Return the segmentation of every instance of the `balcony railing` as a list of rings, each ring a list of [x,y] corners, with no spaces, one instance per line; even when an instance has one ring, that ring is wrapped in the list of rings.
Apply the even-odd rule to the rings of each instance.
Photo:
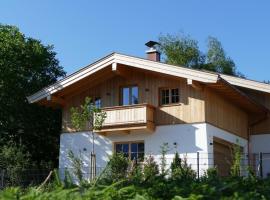
[[[155,128],[154,121],[154,107],[150,105],[146,104],[134,104],[136,105],[119,106],[111,107],[107,107],[102,109],[107,115],[104,122],[101,130],[97,131],[98,132],[109,132],[122,131],[139,130],[143,130],[153,132]]]

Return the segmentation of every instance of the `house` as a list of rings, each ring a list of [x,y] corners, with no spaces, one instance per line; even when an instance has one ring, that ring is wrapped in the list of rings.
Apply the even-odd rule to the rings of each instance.
[[[160,62],[160,54],[155,48],[155,43],[151,42],[146,44],[150,47],[147,53],[147,59],[140,58],[117,53],[113,53],[89,65],[28,97],[28,102],[53,107],[62,107],[62,130],[60,148],[59,169],[70,168],[70,162],[67,157],[68,151],[72,150],[76,155],[82,157],[86,173],[90,164],[90,155],[92,147],[92,130],[87,130],[80,132],[75,132],[71,124],[70,113],[70,108],[82,104],[87,96],[92,98],[97,106],[101,107],[107,114],[105,121],[101,130],[94,133],[95,137],[95,147],[97,168],[105,167],[109,155],[115,152],[122,152],[131,159],[138,159],[151,154],[159,163],[160,159],[160,146],[166,142],[170,147],[167,157],[167,164],[171,162],[175,152],[178,151],[181,155],[186,157],[188,163],[201,174],[210,167],[217,166],[221,175],[225,175],[229,173],[231,158],[231,148],[233,144],[239,144],[245,156],[243,164],[258,164],[257,156],[258,152],[270,153],[270,119],[269,115],[270,105],[270,85],[255,81],[211,72],[170,65]],[[263,162],[263,175],[270,173],[270,162]],[[200,159],[196,158],[199,151]]]

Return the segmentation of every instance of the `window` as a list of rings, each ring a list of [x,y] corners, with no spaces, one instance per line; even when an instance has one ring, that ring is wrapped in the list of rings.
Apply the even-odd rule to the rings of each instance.
[[[177,88],[168,88],[164,89],[161,89],[160,96],[160,101],[161,105],[165,105],[169,104],[178,103],[180,102],[179,91],[179,89]]]
[[[143,161],[144,157],[144,143],[142,142],[124,142],[122,143],[116,143],[115,146],[115,152],[118,153],[123,153],[124,155],[132,160],[136,160]]]
[[[136,86],[133,86],[129,87],[123,87],[121,91],[121,105],[127,105],[138,104],[138,87]]]
[[[179,101],[179,92],[178,88],[174,89],[171,89],[171,103],[178,103]]]
[[[97,108],[101,108],[101,98],[100,97],[96,97],[94,103],[96,107]]]

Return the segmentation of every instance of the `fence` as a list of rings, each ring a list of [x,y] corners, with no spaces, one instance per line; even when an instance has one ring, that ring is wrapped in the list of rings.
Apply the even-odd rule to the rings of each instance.
[[[216,167],[218,171],[221,176],[225,176],[229,175],[231,167],[232,162],[232,158],[222,154],[219,156],[215,153],[216,158],[214,158],[214,154],[197,152],[192,154],[180,154],[180,158],[187,161],[187,164],[197,173],[197,177],[202,176],[208,168]],[[12,170],[0,170],[0,189],[10,186],[18,186],[25,187],[31,185],[38,185],[42,183],[46,178],[51,170],[47,169],[34,169]],[[249,173],[248,168],[254,172],[258,177],[264,178],[270,176],[270,153],[260,153],[256,154],[252,154],[249,156],[245,154],[241,154],[241,161],[240,166],[241,175],[245,176]],[[73,168],[59,168],[59,177],[63,180],[68,172],[74,183],[78,182]],[[94,176],[91,169],[88,167],[84,167],[81,169],[82,175],[84,180],[91,180]],[[174,155],[169,155],[165,157],[168,170],[173,159]],[[96,167],[96,176],[100,175],[104,168],[105,167]],[[154,156],[156,161],[160,160],[160,155]],[[159,162],[156,163],[160,164]]]
[[[7,187],[14,186],[18,186],[25,187],[31,185],[38,185],[42,183],[48,175],[50,171],[51,170],[45,169],[18,169],[6,170],[0,169],[0,189]]]

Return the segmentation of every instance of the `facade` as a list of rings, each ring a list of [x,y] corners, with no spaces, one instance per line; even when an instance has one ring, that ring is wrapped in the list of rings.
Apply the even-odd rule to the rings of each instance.
[[[153,48],[148,53],[148,59],[143,59],[116,53],[111,54],[54,84],[28,97],[29,103],[38,103],[43,106],[62,107],[62,129],[60,148],[59,169],[70,168],[70,162],[67,155],[70,150],[83,159],[86,174],[90,164],[90,155],[92,148],[92,130],[85,129],[81,132],[75,132],[71,124],[70,113],[70,107],[78,106],[84,102],[85,97],[90,97],[96,105],[100,107],[108,114],[101,130],[95,131],[95,147],[97,167],[104,168],[109,157],[114,152],[122,152],[131,159],[140,159],[148,155],[152,155],[156,161],[160,163],[160,146],[166,143],[170,146],[167,156],[167,164],[171,162],[175,151],[179,152],[181,157],[186,157],[188,163],[196,170],[201,174],[210,167],[217,166],[221,175],[229,174],[229,164],[231,160],[231,149],[234,144],[239,144],[244,154],[249,155],[243,162],[249,164],[256,161],[252,160],[250,155],[261,152],[270,153],[270,149],[267,145],[270,141],[270,119],[269,115],[270,103],[270,85],[258,82],[230,76],[169,65],[159,62],[159,56]],[[264,177],[270,172],[267,162],[265,165]],[[200,158],[198,166],[197,152],[199,152]]]

